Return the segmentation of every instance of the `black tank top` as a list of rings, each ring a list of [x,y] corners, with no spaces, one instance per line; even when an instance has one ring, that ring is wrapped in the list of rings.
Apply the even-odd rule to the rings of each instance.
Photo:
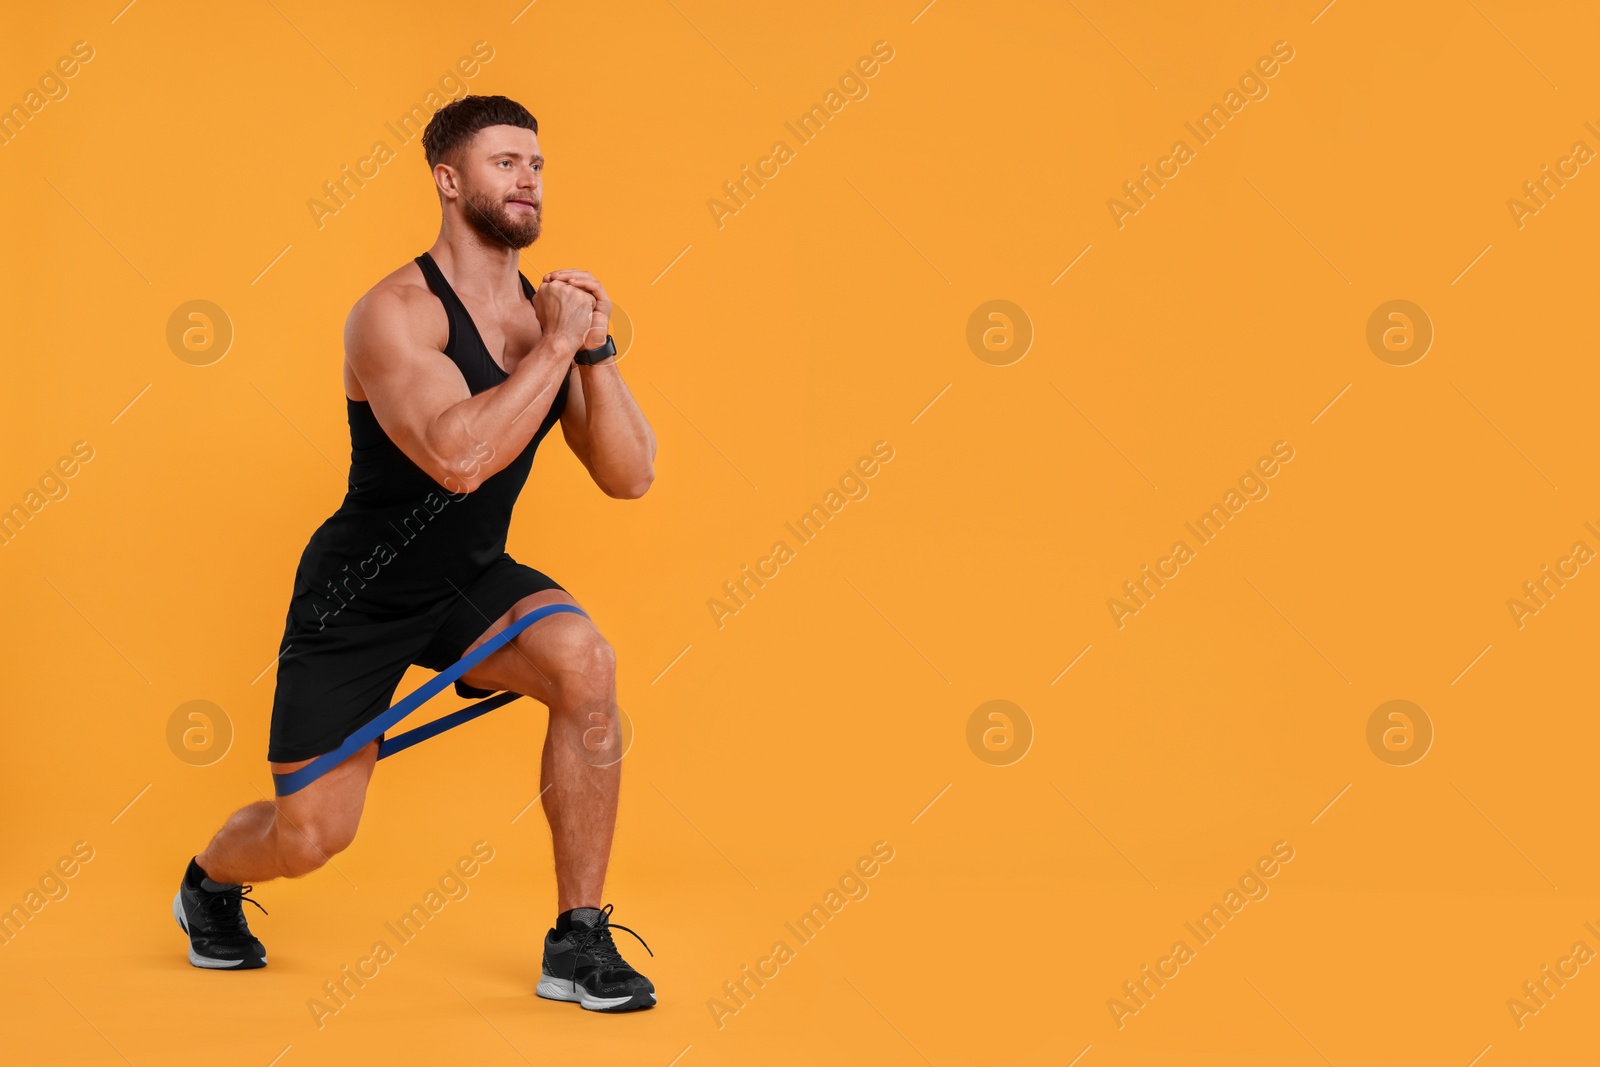
[[[296,585],[311,598],[310,617],[327,619],[328,624],[351,622],[350,613],[369,618],[413,614],[453,595],[504,553],[513,506],[528,476],[538,445],[563,413],[569,384],[563,380],[548,412],[534,436],[515,458],[468,495],[441,485],[406,456],[380,426],[368,402],[346,398],[352,450],[348,492],[339,508],[314,534],[303,555]],[[470,315],[427,252],[415,258],[430,288],[443,304],[450,327],[444,353],[459,369],[474,396],[510,377],[491,357]],[[536,289],[518,272],[524,295],[531,300]]]

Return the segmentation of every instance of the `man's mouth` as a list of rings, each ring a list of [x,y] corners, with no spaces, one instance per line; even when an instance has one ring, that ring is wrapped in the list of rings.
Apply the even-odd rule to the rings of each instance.
[[[507,201],[508,205],[521,208],[531,212],[538,210],[536,203],[530,199],[518,198]]]

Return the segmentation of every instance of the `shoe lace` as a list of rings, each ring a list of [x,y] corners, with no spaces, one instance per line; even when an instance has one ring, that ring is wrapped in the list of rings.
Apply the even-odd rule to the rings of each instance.
[[[587,954],[601,967],[628,967],[616,947],[610,933],[612,929],[625,931],[636,938],[653,958],[653,952],[642,937],[628,927],[610,922],[613,905],[607,904],[601,909],[599,919],[590,927],[574,926],[573,931],[578,952]]]
[[[267,909],[249,895],[253,889],[253,885],[238,885],[226,889],[201,894],[203,906],[207,909],[208,916],[218,922],[233,918],[237,927],[242,930],[248,929],[242,907],[242,902],[248,902],[267,914]]]

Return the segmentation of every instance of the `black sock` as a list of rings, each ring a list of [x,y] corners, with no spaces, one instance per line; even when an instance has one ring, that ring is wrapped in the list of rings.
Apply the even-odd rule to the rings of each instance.
[[[574,918],[579,925],[592,926],[597,922],[601,914],[601,910],[593,908],[575,908],[558,915],[555,928],[558,938],[565,936],[570,930],[574,924]]]
[[[185,884],[191,888],[199,888],[202,878],[207,877],[203,869],[199,867],[196,858],[191,858],[184,877]]]

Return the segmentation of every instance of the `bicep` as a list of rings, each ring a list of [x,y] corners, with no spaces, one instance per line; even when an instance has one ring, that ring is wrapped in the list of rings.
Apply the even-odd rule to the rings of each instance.
[[[346,355],[380,426],[403,453],[436,480],[450,471],[449,458],[438,454],[434,446],[434,426],[443,412],[472,396],[466,382],[452,360],[428,342],[416,340],[417,330],[399,299],[390,298],[353,310],[346,332]]]

